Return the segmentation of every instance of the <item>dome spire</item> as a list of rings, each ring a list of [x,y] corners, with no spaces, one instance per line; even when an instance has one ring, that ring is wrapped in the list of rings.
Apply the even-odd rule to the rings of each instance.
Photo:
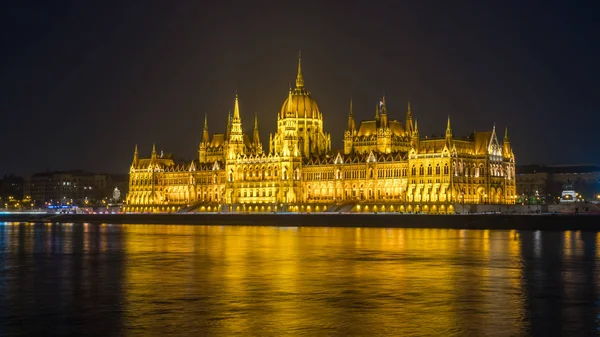
[[[298,62],[298,70],[296,82],[296,88],[303,88],[304,86],[304,82],[301,70],[301,51],[299,51]]]
[[[238,99],[238,94],[236,90],[235,97],[234,110],[233,117],[234,121],[236,119],[240,119],[240,115]]]

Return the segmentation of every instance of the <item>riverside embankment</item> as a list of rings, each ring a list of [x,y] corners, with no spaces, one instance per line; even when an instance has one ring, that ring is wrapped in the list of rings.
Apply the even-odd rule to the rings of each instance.
[[[600,215],[545,214],[533,215],[474,214],[464,215],[422,215],[400,214],[253,214],[224,214],[212,213],[190,214],[29,214],[0,214],[0,222],[73,223],[139,224],[175,224],[198,225],[235,225],[280,226],[360,227],[395,228],[437,228],[460,229],[505,229],[528,230],[600,230]]]

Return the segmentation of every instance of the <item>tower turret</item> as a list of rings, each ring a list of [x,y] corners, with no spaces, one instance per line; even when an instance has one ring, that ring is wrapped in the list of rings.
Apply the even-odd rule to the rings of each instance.
[[[202,140],[199,146],[199,162],[206,162],[207,160],[207,148],[209,147],[210,141],[208,129],[207,114],[205,114],[205,118],[203,131],[203,135]]]
[[[138,147],[136,143],[134,150],[134,154],[133,157],[132,166],[136,166],[138,162],[139,158]]]
[[[447,140],[451,140],[453,135],[452,132],[450,118],[450,117],[448,114],[447,127],[445,133],[446,138]]]
[[[380,100],[380,105],[379,107],[381,115],[380,116],[380,124],[382,128],[387,128],[388,126],[387,109],[385,99],[385,95],[383,95],[381,101]]]
[[[253,140],[252,138],[253,143],[256,153],[262,153],[262,145],[259,138],[258,118],[256,112],[255,114],[254,126],[253,133]]]
[[[509,137],[508,133],[508,129],[506,126],[503,142],[503,153],[504,157],[510,157],[512,154],[512,149],[511,149]]]
[[[353,117],[353,113],[352,98],[350,101],[350,108],[348,118],[348,125],[347,129],[344,134],[344,154],[348,154],[352,152],[354,136],[357,134],[355,122]]]
[[[411,147],[413,147],[418,153],[419,143],[419,139],[418,122],[419,121],[415,120],[414,125],[414,130],[412,131],[411,140]]]
[[[234,158],[238,154],[243,154],[245,151],[245,146],[243,138],[243,133],[242,124],[239,107],[239,101],[237,93],[236,94],[234,104],[234,109],[233,116],[231,120],[231,127],[228,142],[229,157]]]
[[[157,154],[155,145],[153,142],[153,145],[151,155],[151,159],[155,159],[157,158]]]
[[[414,128],[413,121],[413,117],[411,109],[410,101],[408,101],[408,106],[406,114],[406,134],[410,136],[412,135]]]
[[[355,121],[353,117],[353,109],[352,98],[350,101],[350,108],[348,118],[348,127],[347,131],[348,131],[353,134],[356,132],[356,128]]]
[[[205,116],[203,132],[202,142],[206,144],[207,144],[210,142],[208,129],[207,114],[205,114]]]

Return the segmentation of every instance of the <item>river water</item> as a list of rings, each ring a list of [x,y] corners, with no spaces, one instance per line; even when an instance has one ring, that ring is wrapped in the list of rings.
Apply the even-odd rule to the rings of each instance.
[[[595,335],[599,326],[600,298],[598,234],[594,232],[554,232],[417,229],[297,228],[155,225],[18,224],[0,223],[0,336],[58,335],[129,336],[163,335],[202,336],[324,336],[384,335],[397,336],[555,336]]]

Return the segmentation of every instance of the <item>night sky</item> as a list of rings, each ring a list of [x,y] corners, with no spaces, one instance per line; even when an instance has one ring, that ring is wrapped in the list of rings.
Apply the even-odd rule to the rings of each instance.
[[[254,113],[258,113],[263,145],[268,148],[268,135],[276,129],[276,115],[287,96],[288,85],[295,81],[298,49],[302,51],[304,80],[323,113],[326,131],[332,134],[333,148],[341,148],[351,97],[357,120],[372,118],[379,95],[385,92],[389,118],[404,121],[407,103],[409,99],[422,136],[444,133],[447,115],[451,115],[454,135],[466,136],[474,130],[490,130],[495,122],[501,138],[507,125],[518,164],[545,163],[600,163],[599,137],[600,113],[600,45],[599,2],[569,1],[552,2],[524,1],[316,1],[270,2],[129,0],[125,1],[4,1],[0,10],[2,45],[0,60],[0,108],[2,113],[0,174],[10,173],[23,174],[56,169],[83,169],[98,172],[127,173],[135,144],[139,144],[141,155],[149,155],[152,144],[177,158],[196,159],[205,112],[209,114],[209,132],[225,132],[226,116],[238,91],[244,128],[250,130]]]

